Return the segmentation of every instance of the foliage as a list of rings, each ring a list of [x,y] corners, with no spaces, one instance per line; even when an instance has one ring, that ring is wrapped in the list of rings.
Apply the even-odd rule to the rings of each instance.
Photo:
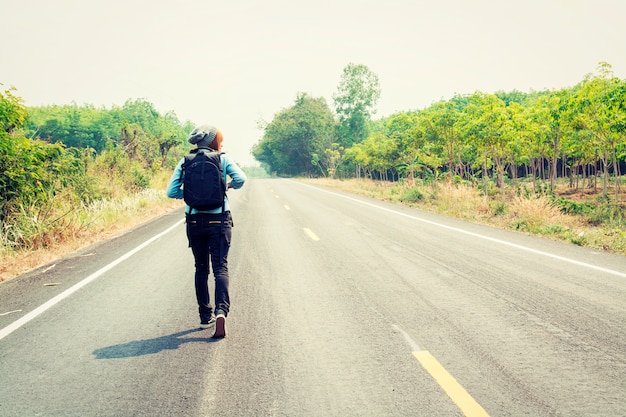
[[[368,133],[367,124],[375,112],[375,108],[381,93],[378,77],[366,65],[350,63],[345,67],[337,90],[333,97],[336,113],[338,117],[337,134],[338,143],[342,146],[347,147],[360,142],[366,138]]]
[[[72,105],[27,108],[11,88],[0,95],[0,252],[46,247],[82,227],[83,219],[75,223],[85,209],[99,202],[120,200],[149,188],[153,176],[167,164],[173,166],[181,152],[176,149],[183,144],[191,123],[182,125],[173,112],[162,116],[145,100],[127,101],[123,107],[97,109],[89,105],[82,106]]]
[[[553,195],[556,178],[567,177],[573,190],[595,189],[600,179],[603,198],[609,198],[617,209],[626,209],[620,196],[624,191],[619,179],[626,164],[626,80],[614,77],[609,63],[599,63],[597,74],[591,74],[578,84],[570,88],[524,93],[517,90],[490,94],[479,91],[469,95],[456,95],[449,100],[439,101],[422,110],[401,112],[373,121],[371,117],[380,94],[378,79],[366,66],[351,64],[345,67],[337,92],[333,97],[335,105],[335,129],[329,138],[327,130],[323,131],[325,146],[316,147],[302,138],[315,136],[306,124],[300,132],[297,123],[287,126],[286,119],[295,119],[295,108],[282,112],[267,126],[264,138],[255,148],[255,155],[270,171],[286,175],[328,175],[334,177],[363,177],[386,180],[407,180],[413,184],[418,177],[435,183],[443,178],[452,181],[466,180],[473,184],[482,183],[483,195],[504,194],[507,183],[514,187],[521,177],[531,178],[533,192],[539,195]],[[296,117],[304,118],[303,109]],[[311,169],[310,162],[319,170]]]
[[[354,145],[346,151],[346,159],[353,162],[359,166],[363,167],[366,177],[387,180],[389,174],[393,175],[395,172],[398,148],[396,143],[393,139],[386,137],[382,132],[376,132],[369,136],[364,142]]]
[[[193,127],[188,123],[183,125],[172,111],[162,116],[149,101],[141,99],[127,101],[122,107],[114,106],[110,109],[99,108],[89,105],[79,106],[75,104],[69,105],[57,105],[28,108],[29,118],[24,129],[25,137],[38,137],[50,143],[62,143],[68,147],[91,148],[99,153],[105,150],[110,143],[125,150],[131,159],[140,161],[147,169],[154,165],[166,167],[170,151],[178,146],[184,145],[187,134]]]
[[[280,175],[333,176],[360,169],[355,163],[355,159],[347,157],[346,151],[350,146],[363,142],[371,131],[371,117],[375,112],[375,106],[381,94],[377,76],[364,65],[349,64],[344,69],[337,91],[333,96],[336,114],[333,114],[323,98],[313,98],[306,94],[298,94],[294,105],[278,113],[271,122],[264,126],[264,137],[253,147],[253,154],[268,172]],[[387,170],[377,167],[373,169],[387,177]],[[393,163],[386,162],[381,165],[393,167]],[[380,161],[381,155],[375,159]]]
[[[21,98],[14,95],[15,88],[11,88],[4,91],[4,93],[0,92],[0,134],[9,134],[22,125],[26,119],[27,115],[26,109]]]
[[[0,102],[4,103],[2,107],[3,114],[2,118],[3,128],[0,132],[0,196],[2,197],[0,205],[0,221],[5,221],[12,213],[32,205],[40,205],[55,195],[61,190],[70,187],[76,187],[83,180],[85,167],[79,152],[75,150],[69,150],[60,144],[50,144],[37,140],[33,141],[15,133],[25,120],[26,111],[20,100],[9,92],[5,95],[0,95]]]
[[[302,92],[297,97],[293,106],[282,111],[274,117],[273,121],[265,127],[264,138],[253,148],[253,156],[265,166],[267,171],[280,175],[314,175],[325,174],[329,164],[330,157],[324,150],[332,148],[332,134],[334,126],[333,116],[324,98],[313,98]]]

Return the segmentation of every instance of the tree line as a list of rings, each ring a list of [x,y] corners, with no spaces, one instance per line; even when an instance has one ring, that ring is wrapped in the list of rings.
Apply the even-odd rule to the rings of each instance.
[[[191,122],[181,123],[175,113],[171,111],[162,115],[154,108],[153,104],[143,99],[129,100],[122,106],[114,106],[110,108],[97,108],[92,105],[57,105],[28,108],[28,117],[22,130],[25,135],[51,143],[60,143],[69,148],[84,148],[91,149],[98,154],[112,147],[123,149],[130,159],[141,161],[147,168],[155,164],[161,167],[165,166],[170,151],[177,146],[183,144],[187,133],[193,129]]]
[[[604,197],[611,195],[619,202],[620,176],[626,161],[626,81],[615,77],[609,64],[601,63],[596,73],[587,76],[575,86],[558,90],[524,93],[517,91],[460,95],[434,103],[423,110],[405,111],[375,120],[376,106],[381,93],[378,77],[364,65],[350,64],[344,68],[331,108],[325,99],[299,92],[293,105],[277,113],[269,123],[263,123],[263,137],[251,151],[268,173],[290,176],[366,177],[394,181],[437,180],[446,179],[500,187],[521,177],[529,178],[535,187],[553,187],[557,176],[569,178],[571,187],[595,187],[601,181]],[[109,109],[77,104],[27,107],[13,87],[0,92],[0,223],[2,246],[23,247],[24,230],[56,222],[77,208],[99,200],[115,198],[120,192],[136,192],[150,187],[150,180],[164,168],[172,168],[188,148],[186,137],[193,128],[191,122],[181,123],[173,111],[161,115],[146,99],[129,100],[123,105]]]
[[[161,115],[151,103],[142,99],[128,100],[122,107],[99,108],[89,105],[58,105],[35,107],[26,107],[14,88],[10,88],[0,92],[0,233],[2,248],[27,246],[29,237],[40,235],[37,231],[58,222],[70,213],[100,200],[111,199],[149,188],[151,179],[165,167],[171,168],[188,148],[186,138],[193,125],[189,122],[181,123],[172,111]]]
[[[364,177],[388,180],[440,179],[445,178],[483,183],[492,182],[501,189],[505,183],[525,176],[537,188],[539,180],[553,190],[556,177],[568,177],[572,187],[583,187],[585,179],[594,188],[600,180],[604,197],[612,191],[618,202],[621,171],[626,161],[626,80],[615,77],[609,64],[600,62],[596,73],[587,75],[581,82],[570,88],[523,93],[518,91],[456,95],[450,99],[437,102],[422,110],[406,111],[372,121],[380,91],[377,77],[366,66],[350,64],[344,70],[337,92],[333,97],[334,113],[324,98],[315,98],[303,93],[298,94],[294,104],[278,113],[271,122],[264,126],[264,135],[252,152],[268,171],[280,175]]]

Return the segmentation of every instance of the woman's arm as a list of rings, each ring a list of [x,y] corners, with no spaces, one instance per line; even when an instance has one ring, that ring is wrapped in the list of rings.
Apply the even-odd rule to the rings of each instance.
[[[247,179],[246,175],[236,163],[230,161],[230,160],[226,154],[223,154],[225,163],[225,173],[232,179],[228,184],[228,188],[237,189],[241,188]]]
[[[182,170],[182,165],[184,161],[184,157],[178,164],[175,169],[171,177],[166,189],[166,194],[169,198],[182,199],[184,195],[182,187],[183,183]]]

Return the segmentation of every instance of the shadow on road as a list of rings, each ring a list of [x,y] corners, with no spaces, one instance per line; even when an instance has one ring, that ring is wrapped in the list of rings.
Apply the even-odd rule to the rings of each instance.
[[[193,333],[203,331],[203,329],[197,328],[151,339],[140,340],[106,347],[94,350],[92,354],[98,359],[110,359],[135,357],[153,354],[166,350],[177,350],[182,344],[196,342],[207,343],[211,343],[221,340],[208,337],[182,337]]]

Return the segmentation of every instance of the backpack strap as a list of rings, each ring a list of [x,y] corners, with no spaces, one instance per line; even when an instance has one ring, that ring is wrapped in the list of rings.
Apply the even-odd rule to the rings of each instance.
[[[184,159],[182,164],[181,165],[181,169],[179,177],[179,181],[182,185],[183,175],[186,164],[194,158],[196,153],[197,153],[197,149],[196,149],[194,150],[193,150],[188,154],[184,156]]]
[[[224,191],[222,206],[221,232],[221,236],[225,234],[225,225],[224,227],[225,219],[225,210],[226,192],[228,188],[227,181],[227,177],[226,170],[223,164],[222,163],[222,155],[224,154],[223,152],[219,154],[220,160],[220,165],[223,171]],[[220,246],[220,262],[221,260],[221,244]]]

